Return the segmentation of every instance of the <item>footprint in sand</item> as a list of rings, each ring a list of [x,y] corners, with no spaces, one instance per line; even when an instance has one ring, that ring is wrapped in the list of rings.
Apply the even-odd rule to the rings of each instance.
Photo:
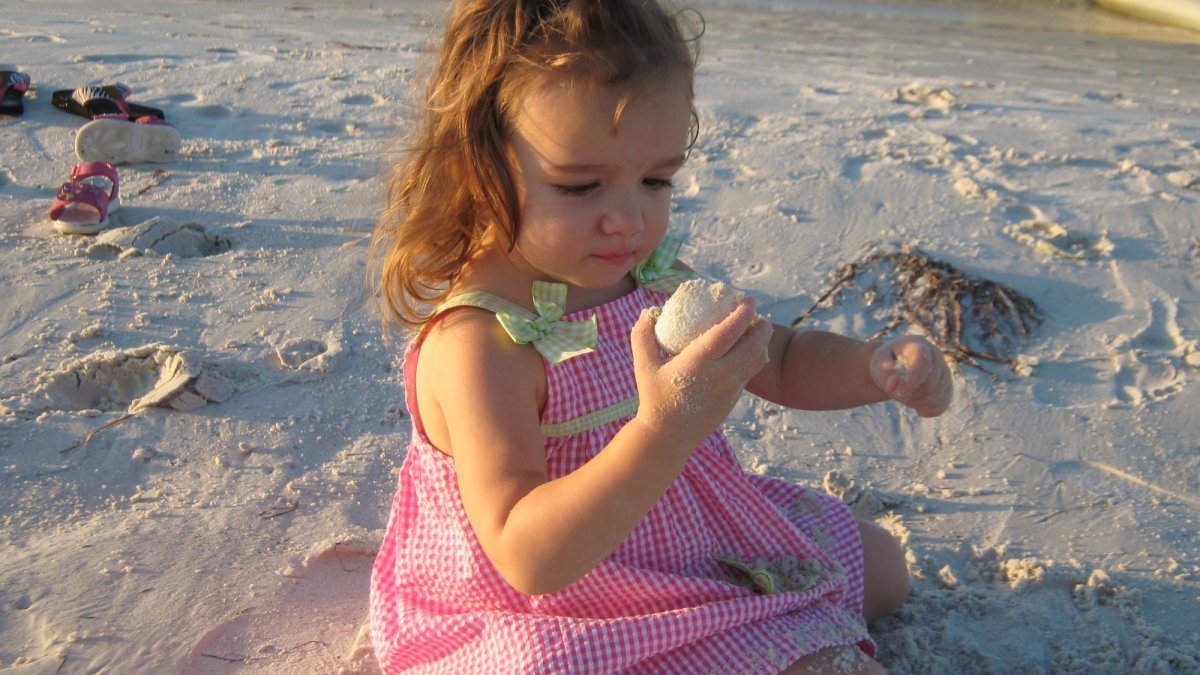
[[[96,63],[112,65],[135,63],[140,61],[155,60],[165,60],[161,57],[150,56],[139,54],[84,54],[71,59],[76,63]]]
[[[880,496],[872,489],[858,485],[855,480],[835,470],[826,473],[823,478],[823,487],[826,492],[840,499],[849,506],[853,514],[858,518],[869,519],[873,518],[889,508],[897,506],[898,502]]]
[[[956,96],[945,88],[933,87],[921,82],[915,82],[892,91],[889,99],[896,103],[916,106],[918,109],[910,113],[910,117],[918,117],[925,116],[929,110],[935,110],[943,114],[948,113],[951,109],[963,107]]]
[[[749,262],[744,264],[738,269],[731,274],[731,279],[734,285],[738,287],[745,288],[752,287],[754,279],[771,275],[775,268],[768,263],[758,262]]]
[[[1170,359],[1149,359],[1135,352],[1128,352],[1114,356],[1117,371],[1114,380],[1116,391],[1116,397],[1120,402],[1136,406],[1148,401],[1156,401],[1165,399],[1181,391],[1186,382],[1185,377]]]
[[[3,651],[7,653],[7,658],[3,663],[5,672],[37,674],[61,672],[71,640],[58,631],[47,617],[52,615],[40,611],[40,602],[49,591],[43,590],[34,595],[15,589],[7,589],[0,597],[0,627],[6,635]]]
[[[206,105],[195,106],[191,108],[197,115],[212,119],[218,119],[231,117],[234,113],[233,109],[223,104],[204,104]]]
[[[1116,247],[1105,235],[1096,236],[1073,233],[1063,226],[1050,221],[1041,210],[1036,207],[1013,203],[1005,208],[1005,215],[1012,223],[1004,228],[1004,232],[1013,239],[1043,254],[1077,260],[1093,260],[1108,257]]]
[[[168,407],[180,410],[192,410],[210,403],[218,403],[229,399],[234,393],[234,386],[212,366],[194,364],[184,353],[170,346],[155,344],[124,350],[100,351],[81,358],[65,362],[56,368],[39,372],[29,392],[0,402],[0,413],[31,415],[50,410],[73,411],[96,410],[110,412],[126,410],[136,412],[149,407]]]
[[[331,373],[339,366],[345,355],[344,343],[339,335],[330,333],[325,339],[303,338],[290,339],[274,347],[274,352],[269,359],[279,368],[294,373],[291,379],[302,378],[319,378]]]
[[[966,200],[975,200],[998,201],[1000,198],[999,193],[993,189],[982,185],[973,178],[968,176],[959,176],[954,181],[952,186],[955,191]]]
[[[317,121],[308,127],[312,130],[321,133],[333,135],[353,135],[363,132],[363,125],[360,123],[336,121]]]
[[[295,339],[286,342],[275,349],[279,365],[287,369],[294,370],[316,363],[316,360],[326,355],[329,349],[325,342],[314,339]]]
[[[1195,174],[1190,171],[1184,170],[1179,170],[1166,173],[1164,177],[1168,182],[1175,186],[1187,189],[1200,191],[1200,175]]]
[[[873,128],[863,131],[861,135],[864,140],[869,141],[876,141],[894,137],[896,136],[896,130],[889,128]]]
[[[1188,340],[1181,334],[1177,320],[1177,307],[1174,301],[1164,296],[1148,300],[1149,317],[1144,327],[1130,335],[1122,335],[1114,341],[1108,354],[1074,360],[1060,359],[1037,364],[1037,377],[1033,379],[1035,399],[1040,403],[1068,408],[1105,407],[1114,405],[1137,406],[1170,398],[1186,387],[1189,370],[1200,369],[1200,348],[1195,340]]]
[[[32,33],[24,33],[9,29],[0,29],[0,36],[15,38],[22,42],[35,43],[47,43],[64,44],[68,41],[59,35],[48,35]],[[17,70],[14,65],[7,63],[1,63],[0,69],[7,70]]]
[[[864,131],[861,136],[866,145],[864,149],[854,151],[852,157],[843,163],[841,177],[869,182],[886,166],[899,165],[927,173],[948,178],[954,191],[965,200],[997,203],[1011,200],[1011,193],[1020,189],[1004,178],[1002,169],[1005,152],[993,146],[987,146],[978,139],[964,134],[941,134],[922,129],[877,127]],[[904,102],[905,96],[897,94],[897,102]]]
[[[340,102],[347,105],[363,106],[378,105],[386,102],[385,98],[376,94],[360,94],[356,95],[351,95],[341,98]]]
[[[1060,224],[1038,220],[1024,220],[1004,227],[1004,232],[1013,239],[1043,254],[1075,260],[1093,260],[1108,257],[1116,247],[1103,233],[1099,236],[1073,233]]]
[[[882,168],[886,167],[884,163],[860,156],[861,157],[852,157],[844,161],[840,174],[844,178],[855,181],[868,182],[872,181]]]
[[[187,675],[212,675],[228,673],[338,673],[342,675],[365,675],[379,672],[370,652],[365,625],[369,603],[369,580],[376,549],[360,541],[350,540],[317,546],[302,565],[286,567],[279,572],[284,584],[271,596],[257,605],[249,605],[232,618],[208,632],[192,649],[180,671]]]
[[[1116,344],[1117,352],[1112,356],[1115,372],[1114,382],[1116,399],[1123,403],[1138,405],[1146,401],[1158,401],[1168,398],[1181,391],[1187,382],[1186,368],[1200,368],[1200,351],[1196,341],[1189,341],[1182,336],[1177,321],[1177,305],[1172,299],[1156,298],[1150,301],[1150,317],[1147,325],[1133,337],[1119,339]]]

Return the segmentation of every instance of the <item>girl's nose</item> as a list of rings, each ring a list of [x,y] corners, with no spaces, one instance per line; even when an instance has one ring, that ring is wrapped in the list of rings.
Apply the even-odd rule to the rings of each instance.
[[[640,231],[644,225],[642,205],[638,194],[626,194],[614,195],[604,212],[601,223],[602,229],[606,234],[634,234]]]

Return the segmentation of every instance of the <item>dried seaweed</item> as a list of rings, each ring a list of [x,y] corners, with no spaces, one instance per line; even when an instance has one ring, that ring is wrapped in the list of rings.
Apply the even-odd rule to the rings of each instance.
[[[794,328],[821,309],[830,308],[844,300],[850,289],[858,289],[867,305],[885,325],[871,339],[881,338],[906,323],[916,326],[952,360],[994,374],[984,364],[1005,366],[1016,371],[1019,348],[1026,343],[1043,320],[1041,310],[1033,300],[1010,287],[990,280],[972,277],[950,263],[931,258],[913,247],[903,246],[895,250],[871,252],[859,260],[842,265],[831,274],[828,285],[814,305],[791,323]]]

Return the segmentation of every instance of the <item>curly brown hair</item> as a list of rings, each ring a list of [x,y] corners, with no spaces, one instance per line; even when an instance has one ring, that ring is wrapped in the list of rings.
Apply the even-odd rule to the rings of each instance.
[[[626,103],[641,90],[667,77],[680,78],[691,102],[698,41],[704,25],[698,14],[672,11],[656,0],[457,0],[451,10],[441,47],[434,63],[418,116],[406,140],[403,158],[391,171],[387,181],[386,206],[376,226],[371,247],[369,271],[386,315],[413,329],[428,321],[436,304],[443,300],[490,227],[511,247],[519,231],[521,206],[506,148],[515,109],[524,96],[553,76],[573,85],[620,87]],[[696,113],[692,109],[692,140],[697,132]],[[623,105],[614,112],[614,124],[618,123]]]

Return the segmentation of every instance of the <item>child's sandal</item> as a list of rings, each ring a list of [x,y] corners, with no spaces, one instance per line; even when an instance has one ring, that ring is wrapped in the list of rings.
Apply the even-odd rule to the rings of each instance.
[[[181,136],[171,124],[153,116],[143,116],[134,121],[117,118],[100,118],[87,123],[76,132],[75,151],[82,162],[95,162],[100,161],[116,164],[148,162],[157,163],[173,162],[177,159],[181,146]]]
[[[115,168],[108,162],[94,162],[73,167],[68,181],[60,187],[49,213],[55,229],[63,234],[93,234],[107,227],[109,215],[119,209],[119,180]]]
[[[29,75],[20,71],[0,71],[0,115],[13,116],[21,115],[24,111],[23,97],[28,90],[31,80]]]
[[[90,119],[112,118],[130,120],[145,116],[150,116],[165,120],[164,112],[158,108],[132,103],[128,99],[133,90],[128,86],[121,83],[111,85],[95,86],[86,86],[71,90],[60,90],[53,92],[51,100],[53,106],[71,113]]]

